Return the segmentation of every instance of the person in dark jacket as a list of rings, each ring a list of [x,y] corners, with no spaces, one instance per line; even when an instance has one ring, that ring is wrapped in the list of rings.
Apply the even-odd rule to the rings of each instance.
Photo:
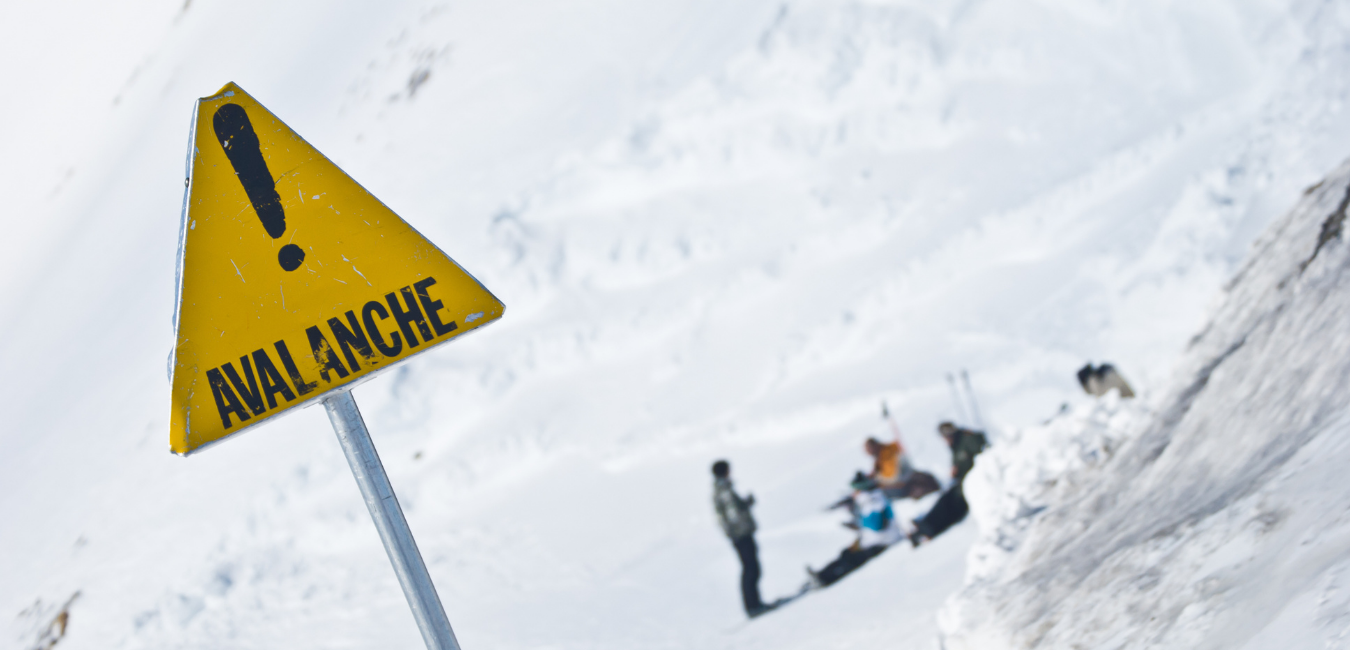
[[[761,573],[754,536],[756,524],[750,510],[754,503],[754,496],[748,494],[744,499],[735,493],[729,475],[729,464],[724,460],[718,460],[713,464],[714,486],[713,502],[720,526],[736,550],[742,566],[741,587],[744,608],[748,616],[754,617],[768,610],[761,598],[758,585]]]
[[[916,547],[925,540],[930,540],[965,518],[969,509],[963,493],[963,479],[973,466],[975,458],[988,444],[983,433],[957,427],[950,422],[942,422],[937,429],[951,449],[953,485],[942,495],[930,511],[923,517],[914,521],[915,529],[909,536],[911,543]]]

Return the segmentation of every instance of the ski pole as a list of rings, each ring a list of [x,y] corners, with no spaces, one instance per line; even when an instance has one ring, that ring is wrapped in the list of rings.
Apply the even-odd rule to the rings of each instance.
[[[983,430],[985,427],[980,415],[976,399],[966,370],[962,368],[961,373],[966,392],[970,402],[970,406],[972,411],[973,419],[978,429]]]
[[[968,422],[972,420],[967,416],[959,390],[954,377],[952,373],[948,372],[946,376],[951,392],[953,401],[956,407],[957,416],[960,420]]]
[[[890,415],[886,402],[882,401],[882,416],[888,423],[896,442],[899,443],[901,439],[900,429],[894,419]]]

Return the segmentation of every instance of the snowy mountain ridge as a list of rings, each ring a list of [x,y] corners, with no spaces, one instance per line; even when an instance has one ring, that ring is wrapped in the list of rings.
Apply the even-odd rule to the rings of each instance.
[[[1341,647],[1350,632],[1350,601],[1342,594],[1350,531],[1350,489],[1343,477],[1350,458],[1350,416],[1343,393],[1350,376],[1350,274],[1350,252],[1341,235],[1350,188],[1350,162],[1317,185],[1255,244],[1250,261],[1239,270],[1206,328],[1196,336],[1179,367],[1177,379],[1155,414],[1112,400],[1028,430],[981,460],[966,489],[983,534],[972,552],[966,587],[947,604],[941,616],[945,648],[1066,647],[1081,644],[1096,648],[1244,648]],[[1046,474],[1027,476],[1033,467]]]

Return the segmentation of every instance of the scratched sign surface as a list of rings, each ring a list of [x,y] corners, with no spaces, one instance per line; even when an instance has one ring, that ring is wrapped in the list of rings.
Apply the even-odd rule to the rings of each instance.
[[[502,316],[505,306],[470,275],[233,82],[215,95],[198,100],[190,144],[179,268],[179,296],[172,374],[171,450],[187,454],[492,321]]]

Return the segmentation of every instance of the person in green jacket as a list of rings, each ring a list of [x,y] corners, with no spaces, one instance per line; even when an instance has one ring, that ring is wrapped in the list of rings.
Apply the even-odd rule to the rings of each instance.
[[[915,529],[909,536],[911,543],[916,547],[926,540],[930,540],[965,518],[969,509],[963,493],[963,479],[973,467],[976,456],[984,450],[988,443],[982,432],[956,427],[952,422],[942,422],[937,430],[951,448],[953,485],[942,495],[930,511],[923,517],[914,521]]]
[[[757,526],[749,509],[755,504],[753,495],[748,494],[744,499],[735,493],[731,482],[729,464],[724,460],[718,460],[713,465],[714,485],[713,502],[720,526],[733,545],[742,565],[741,588],[743,603],[747,615],[753,618],[769,609],[762,601],[758,585],[761,572],[754,535]]]

